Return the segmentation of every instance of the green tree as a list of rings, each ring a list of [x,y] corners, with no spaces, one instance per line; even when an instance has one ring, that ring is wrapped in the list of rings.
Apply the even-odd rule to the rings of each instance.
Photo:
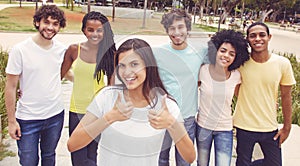
[[[273,13],[273,15],[272,17],[276,19],[276,17],[279,13],[283,12],[286,8],[289,8],[295,5],[296,0],[245,0],[245,5],[247,5],[247,6],[255,11],[256,11],[258,18],[259,21],[264,22],[267,17],[272,13]]]
[[[222,7],[224,10],[222,14],[220,19],[221,23],[223,23],[224,24],[227,17],[227,15],[228,17],[230,13],[235,6],[236,8],[236,5],[240,4],[242,0],[224,0],[220,1],[222,2]]]

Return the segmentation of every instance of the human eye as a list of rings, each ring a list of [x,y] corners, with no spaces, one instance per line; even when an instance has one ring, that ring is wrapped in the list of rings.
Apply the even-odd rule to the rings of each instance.
[[[50,24],[50,21],[45,19],[43,20],[44,24]]]
[[[169,27],[169,31],[174,31],[175,29],[175,27]]]
[[[99,29],[97,29],[97,33],[102,33],[103,31],[103,29],[101,28]]]
[[[133,62],[132,64],[131,62],[131,67],[135,67],[139,66],[139,63],[137,62]]]
[[[55,26],[59,26],[59,22],[54,22],[53,25]]]
[[[221,54],[222,53],[225,53],[227,51],[224,49],[220,49]]]
[[[236,55],[236,53],[234,52],[230,52],[230,54],[228,54],[232,57],[235,57]]]
[[[94,32],[94,29],[92,28],[87,28],[87,31],[90,32]]]
[[[250,33],[249,38],[256,38],[256,34],[251,34]]]
[[[221,47],[220,49],[219,47],[219,52],[224,53],[226,52],[226,49]]]
[[[180,30],[184,29],[186,27],[183,25],[181,25],[177,28]]]
[[[120,63],[118,64],[118,68],[122,69],[125,68],[125,65]]]
[[[264,32],[263,32],[259,34],[260,37],[264,37],[268,35]]]

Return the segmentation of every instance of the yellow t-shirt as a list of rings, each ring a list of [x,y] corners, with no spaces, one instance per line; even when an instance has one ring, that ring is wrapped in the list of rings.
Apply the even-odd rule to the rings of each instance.
[[[284,57],[274,54],[272,54],[270,58],[267,62],[263,63],[259,63],[255,62],[252,58],[243,65],[239,70],[242,76],[242,83],[240,87],[236,109],[234,115],[234,126],[245,130],[262,132],[266,132],[275,130],[278,128],[277,117],[277,112],[276,108],[279,86],[282,85],[292,85],[296,83],[293,73],[291,65],[288,59]]]
[[[104,75],[102,71],[101,74],[101,79],[98,84],[97,80],[94,78],[94,74],[96,63],[87,63],[81,60],[80,56],[80,49],[78,49],[78,56],[76,60],[74,62],[72,66],[72,69],[74,73],[74,80],[72,93],[71,98],[70,107],[70,111],[75,113],[84,114],[86,113],[86,109],[92,100],[94,96],[99,90],[105,86],[104,77]]]

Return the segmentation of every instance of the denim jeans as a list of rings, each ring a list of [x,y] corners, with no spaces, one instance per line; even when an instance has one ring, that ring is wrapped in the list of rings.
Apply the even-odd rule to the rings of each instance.
[[[169,154],[171,147],[172,143],[172,139],[167,130],[163,141],[162,149],[160,153],[159,160],[159,166],[169,166]],[[196,126],[195,117],[194,116],[184,119],[184,125],[192,141],[194,142],[195,136]],[[176,166],[190,166],[190,164],[183,159],[180,155],[176,148],[175,149],[175,154]]]
[[[211,149],[212,145],[212,142],[214,142],[215,160],[215,166],[230,166],[231,162],[232,155],[233,137],[233,132],[232,130],[228,131],[216,131],[203,128],[197,124],[196,139],[198,156],[197,161],[197,165],[200,166],[209,166]]]
[[[271,166],[281,166],[282,164],[281,148],[279,146],[279,137],[277,140],[273,140],[273,137],[277,134],[278,130],[277,130],[270,132],[256,132],[248,131],[237,128],[237,157],[236,166],[252,166],[256,165]],[[264,156],[264,159],[257,161],[252,162],[251,159],[252,159],[252,155],[255,143],[258,143],[260,146]]]
[[[25,120],[17,119],[21,129],[21,139],[17,141],[18,151],[18,155],[20,159],[20,164],[24,166],[37,166],[39,162],[39,149],[38,147],[40,143],[41,157],[41,166],[55,166],[55,160],[56,152],[55,152],[58,142],[60,138],[63,125],[64,117],[64,110],[62,112],[54,116],[47,119],[41,120]]]
[[[84,147],[83,148],[71,153],[71,157],[72,163],[73,166],[96,166],[97,164],[97,152],[99,139],[99,135],[98,137],[86,146]],[[81,114],[70,112],[69,113],[69,135],[71,135],[74,130],[84,115],[85,114]]]

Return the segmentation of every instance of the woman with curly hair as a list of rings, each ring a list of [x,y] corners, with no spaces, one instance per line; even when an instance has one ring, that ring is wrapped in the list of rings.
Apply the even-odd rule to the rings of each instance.
[[[232,153],[233,137],[232,111],[231,110],[232,99],[235,91],[237,92],[236,88],[241,82],[241,75],[237,69],[249,59],[248,44],[242,33],[231,30],[224,30],[215,34],[208,43],[208,57],[211,63],[201,66],[199,74],[200,88],[199,108],[197,118],[197,127],[196,136],[198,155],[198,159],[197,161],[199,166],[209,166],[210,154],[212,143],[214,140],[215,156],[215,165],[230,166]]]

